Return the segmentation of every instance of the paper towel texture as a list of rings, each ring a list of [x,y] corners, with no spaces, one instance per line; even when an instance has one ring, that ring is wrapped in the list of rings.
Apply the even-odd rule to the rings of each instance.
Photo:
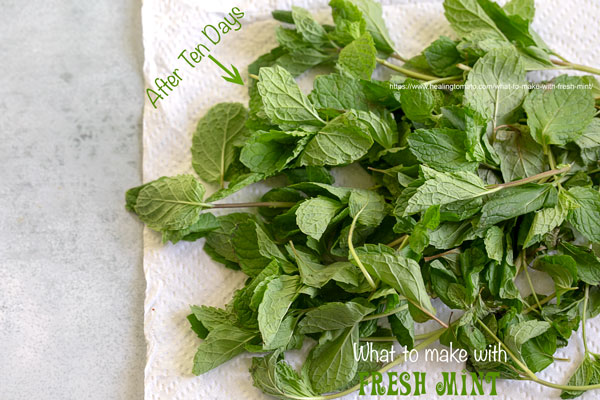
[[[298,5],[310,9],[320,21],[330,21],[327,1],[317,0],[212,1],[174,0],[144,0],[142,11],[144,47],[145,51],[144,74],[147,88],[155,88],[154,80],[159,77],[165,79],[176,68],[180,69],[181,83],[154,108],[146,100],[143,121],[143,173],[145,182],[167,175],[192,173],[190,149],[192,135],[198,120],[214,104],[225,101],[248,102],[246,87],[225,82],[221,77],[221,70],[205,59],[193,69],[176,57],[185,49],[191,50],[204,40],[200,30],[207,24],[215,24],[234,7],[239,7],[246,15],[241,19],[242,29],[228,33],[211,53],[224,64],[237,66],[246,82],[246,66],[258,56],[276,46],[274,28],[280,24],[271,18],[270,11]],[[190,329],[186,319],[190,304],[207,305],[222,307],[231,299],[233,291],[243,285],[245,274],[228,269],[212,261],[203,251],[203,240],[190,243],[162,244],[160,236],[146,228],[144,232],[144,270],[147,283],[145,307],[145,334],[147,341],[147,365],[145,371],[145,399],[223,399],[262,399],[269,398],[253,386],[248,370],[251,360],[251,355],[243,355],[199,377],[191,375],[192,362],[199,340]],[[600,2],[596,0],[537,0],[535,29],[552,48],[570,61],[593,66],[600,66]],[[454,36],[444,17],[441,1],[383,1],[386,23],[400,53],[409,57],[417,54],[441,34]],[[539,375],[545,379],[565,384],[579,361],[583,351],[580,335],[573,335],[568,347],[559,350],[557,356],[570,358],[570,362],[557,362]],[[498,381],[498,399],[535,399],[558,398],[559,391],[528,382]],[[440,371],[461,371],[464,365],[418,361],[396,368],[397,371],[427,371],[429,394],[420,398],[436,398],[434,384],[441,378]],[[268,187],[283,182],[272,180],[266,183],[256,184],[228,198],[232,202],[256,200]],[[354,185],[361,180],[368,186],[368,176],[355,167],[336,172],[337,185]],[[600,352],[600,318],[588,322],[590,348]],[[311,86],[311,78],[304,76],[301,80],[301,86],[307,93]],[[418,333],[438,328],[432,322],[418,327]],[[583,399],[596,399],[600,392],[584,394]],[[389,73],[378,68],[376,76],[382,77]],[[345,398],[356,399],[355,393]]]

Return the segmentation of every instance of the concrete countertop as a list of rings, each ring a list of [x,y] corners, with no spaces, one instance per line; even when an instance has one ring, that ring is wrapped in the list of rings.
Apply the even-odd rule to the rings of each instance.
[[[143,300],[145,284],[142,268],[141,224],[124,210],[124,190],[141,182],[141,116],[143,100],[142,64],[143,60],[140,14],[141,1],[101,0],[93,2],[71,0],[41,1],[3,0],[0,16],[0,399],[143,399],[143,376],[145,357],[145,343],[143,335]]]

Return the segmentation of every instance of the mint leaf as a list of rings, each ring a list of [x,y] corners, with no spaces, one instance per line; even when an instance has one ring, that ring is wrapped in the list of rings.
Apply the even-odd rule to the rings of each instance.
[[[397,125],[395,120],[393,114],[386,109],[383,109],[377,113],[372,111],[364,111],[360,110],[356,112],[358,120],[368,131],[373,140],[385,148],[391,148],[398,140],[398,136]]]
[[[422,163],[439,171],[450,172],[462,170],[466,170],[474,172],[478,165],[476,162],[468,161],[465,156],[466,152],[465,143],[467,139],[464,131],[446,128],[433,128],[431,129],[418,129],[411,133],[407,138],[410,149],[414,156]]]
[[[478,4],[477,0],[445,0],[444,3],[445,16],[452,27],[459,35],[466,36],[473,32],[482,32],[495,39],[506,40],[503,34],[498,28],[494,22],[486,13],[482,7]]]
[[[477,61],[467,78],[464,98],[464,102],[487,119],[492,121],[492,126],[495,130],[497,126],[512,122],[515,113],[527,95],[528,91],[524,67],[518,55],[505,48],[491,51]]]
[[[420,82],[410,78],[408,78],[403,82],[404,88],[401,92],[400,97],[400,102],[406,117],[413,121],[426,123],[432,116],[432,113],[437,103],[436,94],[433,89],[420,83]]]
[[[429,45],[423,52],[428,64],[436,75],[444,77],[460,74],[461,70],[455,65],[463,61],[462,57],[457,49],[457,43],[445,36],[442,36]]]
[[[199,121],[192,139],[192,164],[197,174],[207,182],[219,182],[223,187],[225,173],[234,160],[235,154],[235,146],[243,141],[247,132],[245,126],[248,113],[241,103],[221,103],[212,107]]]
[[[591,89],[577,88],[577,85],[584,85],[588,82],[583,78],[565,75],[561,75],[553,81],[555,86],[553,90],[535,89],[530,92],[523,105],[528,117],[528,124],[533,138],[544,147],[550,144],[563,145],[580,137],[583,131],[590,123],[595,113],[594,102]]]
[[[536,212],[523,246],[525,248],[529,247],[540,240],[542,236],[548,233],[562,224],[566,217],[569,210],[568,200],[562,190],[559,194],[558,203],[553,207],[545,208]]]
[[[298,131],[289,132],[273,131],[258,131],[251,136],[242,149],[239,160],[253,172],[261,173],[267,175],[272,175],[282,170],[300,154],[309,138],[306,132]]]
[[[443,205],[455,202],[455,201],[471,199],[484,195],[488,192],[484,184],[478,176],[472,173],[464,171],[459,171],[451,173],[441,173],[430,169],[426,167],[421,168],[432,176],[424,184],[417,188],[416,193],[409,199],[407,207],[405,211],[406,215],[426,210],[429,207],[435,205]]]
[[[300,164],[308,166],[340,165],[353,162],[367,153],[373,143],[373,140],[368,133],[364,132],[356,114],[351,111],[337,117],[329,122],[309,141],[300,157]]]
[[[268,347],[275,338],[291,305],[300,293],[301,286],[299,276],[293,276],[283,275],[273,279],[267,283],[265,291],[261,302],[258,308],[258,323],[265,347]]]
[[[560,304],[561,296],[565,293],[572,289],[573,283],[577,281],[577,265],[574,259],[567,255],[554,255],[550,256],[545,256],[537,258],[534,265],[534,268],[548,273],[554,282],[555,286],[555,291],[557,299],[557,304]]]
[[[321,125],[322,121],[313,106],[308,99],[301,91],[291,74],[286,70],[279,66],[261,68],[259,74],[259,82],[256,84],[264,106],[264,111],[270,120],[276,124],[282,124],[299,125],[304,124]]]
[[[520,354],[521,347],[525,342],[542,334],[552,327],[549,322],[543,321],[531,320],[529,321],[525,321],[509,326],[504,337],[505,344],[512,350],[515,355],[519,356]]]
[[[321,196],[309,199],[301,203],[296,212],[296,222],[301,231],[307,235],[317,240],[319,240],[327,228],[330,222],[342,207],[341,203],[332,199]]]
[[[324,29],[312,16],[306,9],[292,5],[292,17],[297,30],[302,36],[305,41],[316,47],[323,46],[327,41],[327,35]]]
[[[507,14],[510,15],[518,16],[525,20],[529,22],[533,21],[535,13],[535,7],[534,0],[511,0],[504,5],[504,9]]]
[[[318,109],[324,109],[328,108],[332,109],[345,111],[350,109],[368,111],[368,103],[366,97],[358,80],[343,74],[335,73],[334,74],[322,75],[315,78],[314,84],[314,89],[309,96],[310,99]]]
[[[394,44],[389,35],[382,13],[382,8],[380,4],[372,0],[348,0],[353,4],[361,11],[364,20],[366,24],[366,28],[372,37],[377,48],[381,52],[385,54],[389,54],[394,52]]]
[[[205,189],[192,175],[179,175],[174,177],[164,177],[146,185],[139,191],[136,202],[135,210],[140,219],[151,228],[158,231],[169,230],[179,230],[187,228],[198,220],[201,211],[209,206],[203,200]]]
[[[496,134],[496,140],[494,144],[494,149],[500,160],[500,166],[504,181],[507,182],[535,175],[545,171],[546,161],[542,146],[535,142],[524,126],[518,131],[499,129]]]
[[[339,68],[354,77],[360,79],[370,80],[372,74],[376,66],[376,51],[373,39],[369,33],[366,33],[358,38],[341,50],[338,60],[338,64]]]
[[[366,24],[361,11],[355,4],[348,0],[332,0],[328,3],[332,9],[332,15],[335,25],[334,31],[329,34],[335,41],[343,45],[346,45],[364,34],[366,30]]]
[[[342,387],[352,380],[357,371],[358,364],[354,356],[353,350],[354,344],[358,344],[358,325],[344,329],[345,330],[334,331],[334,337],[315,346],[308,356],[305,367],[312,386],[319,393],[324,393],[333,391]]]
[[[427,293],[419,265],[416,261],[404,257],[397,253],[392,249],[383,245],[374,245],[368,244],[355,250],[368,272],[395,289],[400,294],[408,298],[435,315],[435,310],[431,304],[429,296]],[[421,322],[429,318],[416,308],[411,308],[414,312],[412,317]]]
[[[479,227],[487,227],[502,221],[535,211],[545,206],[552,206],[556,204],[556,190],[550,185],[527,184],[520,186],[507,188],[495,193],[491,199],[482,207],[479,223]]]
[[[600,282],[600,259],[597,257],[587,248],[574,245],[567,242],[560,243],[560,248],[564,254],[569,256],[576,262],[577,268],[577,275],[582,281],[590,285],[598,285]]]
[[[205,341],[200,344],[194,358],[193,370],[191,371],[196,375],[200,375],[220,365],[245,351],[245,345],[251,343],[258,336],[256,332],[248,331],[231,325],[223,324],[215,327],[209,333]]]
[[[580,232],[590,240],[600,244],[600,192],[591,188],[577,187],[572,187],[569,191],[578,207],[570,210],[567,216],[567,220]]]
[[[298,328],[301,333],[315,333],[325,331],[342,329],[354,326],[359,322],[367,315],[374,311],[376,307],[366,306],[357,301],[350,301],[346,303],[338,302],[332,302],[324,304],[306,313],[304,317],[299,323]]]
[[[371,190],[353,189],[349,198],[349,207],[350,217],[355,218],[358,214],[358,223],[364,226],[371,227],[376,227],[381,223],[386,214],[385,208],[386,204],[384,198]]]

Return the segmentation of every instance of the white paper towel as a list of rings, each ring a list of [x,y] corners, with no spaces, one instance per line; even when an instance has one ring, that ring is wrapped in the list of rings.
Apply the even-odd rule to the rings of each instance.
[[[309,8],[322,21],[331,20],[325,0],[206,1],[181,0],[144,0],[142,12],[145,55],[144,72],[147,88],[155,88],[154,80],[159,77],[164,79],[179,67],[182,80],[170,95],[159,102],[155,110],[146,99],[143,121],[143,175],[146,182],[164,175],[192,173],[190,150],[192,134],[199,118],[214,104],[225,101],[247,102],[247,88],[226,82],[221,78],[222,72],[206,59],[192,69],[176,58],[183,49],[192,50],[198,43],[206,43],[200,31],[205,25],[218,23],[233,7],[239,7],[244,13],[241,30],[229,32],[211,53],[226,66],[236,64],[246,81],[246,66],[258,56],[276,46],[274,28],[280,24],[271,18],[270,11],[274,9],[290,9],[292,4]],[[202,251],[203,241],[163,245],[158,234],[144,229],[144,268],[147,284],[145,307],[145,334],[147,341],[147,365],[145,371],[145,399],[263,399],[268,397],[253,387],[248,371],[251,355],[243,355],[210,372],[198,377],[191,375],[192,360],[200,340],[192,332],[186,319],[190,304],[224,306],[245,280],[244,273],[232,271],[214,262]],[[600,66],[600,2],[596,0],[537,0],[535,28],[551,47],[570,61],[593,66]],[[441,34],[453,35],[444,17],[441,1],[383,1],[386,23],[399,51],[406,56],[415,55]],[[568,347],[559,350],[557,356],[570,358],[571,362],[557,362],[540,374],[542,378],[564,384],[582,356],[581,335],[573,335]],[[498,381],[498,399],[527,399],[558,398],[559,391],[528,382]],[[405,364],[395,370],[428,371],[428,394],[419,398],[436,398],[434,385],[440,378],[439,371],[461,371],[463,365],[442,363],[428,364],[421,362]],[[229,198],[232,202],[255,200],[275,182],[255,184]],[[600,319],[588,322],[588,339],[593,350],[600,351],[599,339]],[[338,185],[355,185],[357,169],[336,174]],[[419,333],[437,328],[431,322],[419,327]],[[310,79],[305,76],[300,84],[306,92],[310,87]],[[592,399],[600,396],[599,391],[585,394],[584,399]],[[379,66],[377,74],[387,74]],[[393,396],[380,396],[389,399]]]

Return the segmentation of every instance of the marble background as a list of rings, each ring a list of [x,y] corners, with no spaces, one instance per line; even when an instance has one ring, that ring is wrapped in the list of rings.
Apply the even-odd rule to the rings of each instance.
[[[0,5],[0,399],[141,399],[143,395],[143,372],[145,360],[145,342],[143,334],[143,300],[145,283],[141,265],[142,259],[141,224],[123,209],[123,190],[141,183],[141,123],[143,83],[141,71],[143,58],[139,0],[78,1],[74,0],[1,0]]]

